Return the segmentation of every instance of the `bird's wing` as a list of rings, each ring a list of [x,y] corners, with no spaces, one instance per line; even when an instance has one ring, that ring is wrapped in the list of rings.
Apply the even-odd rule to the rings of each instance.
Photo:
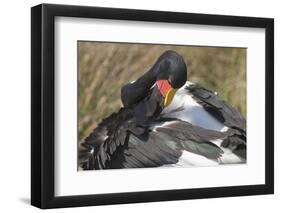
[[[192,125],[187,122],[179,120],[175,120],[167,123],[165,125],[156,127],[154,130],[160,134],[164,134],[165,137],[170,139],[180,144],[181,148],[186,151],[201,155],[209,159],[217,160],[224,152],[212,141],[220,139],[222,140],[228,136],[225,133],[207,129]]]
[[[221,139],[225,138],[225,134],[217,131],[209,130],[194,126],[184,121],[176,119],[176,120],[165,122],[160,122],[150,123],[148,128],[145,134],[139,135],[130,133],[125,145],[120,148],[116,154],[108,164],[108,168],[140,168],[157,167],[172,164],[176,164],[184,151],[186,151],[203,156],[209,159],[216,161],[222,156],[223,152],[216,144],[212,143],[212,140]]]
[[[130,133],[125,145],[121,147],[117,151],[110,161],[107,166],[109,168],[142,168],[157,167],[168,164],[175,164],[178,160],[182,153],[180,147],[173,141],[162,136],[162,134],[158,134],[154,132],[150,132],[145,135],[137,135]]]
[[[222,122],[226,126],[230,127],[231,128],[236,128],[240,129],[244,131],[246,130],[246,122],[245,118],[241,115],[239,111],[227,103],[223,100],[217,95],[213,92],[205,88],[195,84],[191,84],[193,85],[187,85],[185,89],[191,94],[196,101],[200,104],[211,114],[218,120]]]
[[[167,140],[160,135],[149,130],[147,126],[136,126],[136,123],[130,120],[130,118],[126,117],[126,108],[116,113],[103,120],[85,140],[79,147],[79,165],[85,170],[113,168],[136,168],[155,167],[167,164],[175,163],[181,154],[181,150],[177,146],[175,142]]]
[[[118,113],[114,113],[102,121],[84,141],[80,144],[79,149],[79,165],[85,170],[91,170],[96,167],[101,168],[105,168],[106,163],[111,159],[111,157],[118,147],[124,145],[126,140],[127,132],[127,128],[125,124],[123,124],[124,120],[124,116],[126,116],[126,113],[122,108]]]
[[[109,132],[113,129],[103,123],[96,128],[94,132],[89,136],[81,146],[79,155],[80,163],[83,169],[87,170],[94,169],[104,169],[109,168],[113,169],[120,168],[141,168],[158,167],[170,164],[176,164],[182,154],[185,150],[192,153],[197,154],[216,161],[220,158],[223,152],[216,144],[212,143],[212,140],[221,139],[225,137],[224,133],[209,130],[194,126],[184,121],[176,119],[172,119],[168,121],[154,121],[143,127],[132,128],[121,125],[114,126],[114,132]],[[105,135],[107,135],[105,141],[104,139]],[[116,121],[115,124],[110,125],[116,125]]]
[[[196,101],[200,104],[211,114],[218,120],[222,122],[225,126],[229,127],[228,132],[227,131],[228,136],[224,140],[221,146],[230,150],[241,158],[246,159],[246,121],[239,111],[227,103],[223,100],[217,95],[213,92],[196,84],[188,85],[185,89],[191,94]]]

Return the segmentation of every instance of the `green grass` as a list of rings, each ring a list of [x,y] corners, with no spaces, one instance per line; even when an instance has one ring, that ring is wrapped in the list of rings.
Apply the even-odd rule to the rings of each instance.
[[[186,46],[158,45],[129,44],[117,43],[83,42],[79,42],[78,47],[79,57],[78,55],[79,95],[78,111],[79,133],[79,143],[92,131],[103,118],[118,110],[122,105],[120,98],[120,88],[128,82],[136,79],[149,69],[164,50],[173,50],[182,55],[188,66],[188,80],[200,84],[205,87],[218,92],[220,96],[240,111],[246,117],[246,49],[242,48],[222,48],[208,47]]]

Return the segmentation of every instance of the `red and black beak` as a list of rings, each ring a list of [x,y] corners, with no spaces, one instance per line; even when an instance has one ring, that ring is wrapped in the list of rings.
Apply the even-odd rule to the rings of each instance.
[[[172,101],[175,94],[177,90],[173,88],[172,87],[168,81],[169,80],[158,80],[157,79],[156,84],[157,87],[164,99],[163,105],[165,106],[163,107],[167,107]]]

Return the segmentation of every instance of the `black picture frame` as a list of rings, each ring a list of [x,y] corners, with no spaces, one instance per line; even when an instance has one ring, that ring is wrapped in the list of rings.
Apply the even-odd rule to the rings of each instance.
[[[43,209],[50,208],[83,206],[128,203],[160,201],[205,198],[211,198],[233,196],[268,194],[274,193],[274,20],[269,18],[230,16],[186,13],[155,11],[123,9],[104,8],[98,7],[74,6],[46,4],[42,4],[31,8],[31,124],[31,204]],[[54,68],[55,51],[54,40],[54,21],[57,16],[70,17],[93,18],[154,22],[158,22],[192,24],[226,26],[231,26],[255,28],[264,28],[266,33],[265,64],[266,106],[265,115],[266,113],[265,161],[265,184],[259,185],[231,186],[210,188],[188,189],[120,193],[54,197],[54,191],[55,187],[54,154],[55,109]]]

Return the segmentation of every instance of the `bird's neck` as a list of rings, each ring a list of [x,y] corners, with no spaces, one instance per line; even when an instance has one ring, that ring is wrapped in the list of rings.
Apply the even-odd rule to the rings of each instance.
[[[156,77],[156,73],[157,65],[154,65],[153,67],[136,80],[135,82],[124,85],[121,89],[121,99],[123,103],[124,106],[127,107],[132,105],[138,102],[148,95],[147,94],[151,88],[155,83],[157,79]]]

